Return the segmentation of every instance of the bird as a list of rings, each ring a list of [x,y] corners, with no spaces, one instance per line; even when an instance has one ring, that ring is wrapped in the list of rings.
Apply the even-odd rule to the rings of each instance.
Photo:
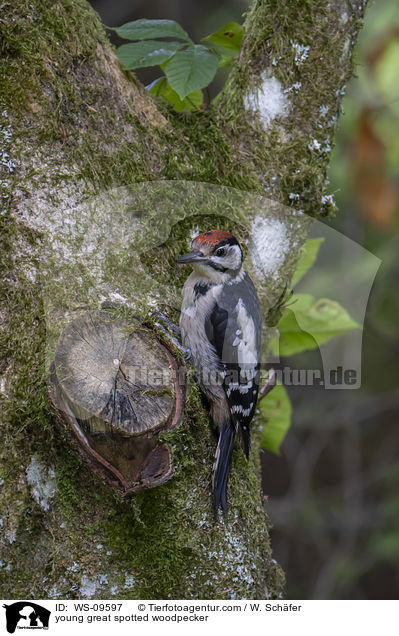
[[[190,352],[200,388],[209,402],[212,421],[219,431],[219,437],[213,470],[212,483],[214,509],[216,517],[220,507],[227,516],[227,487],[235,438],[237,433],[246,459],[248,460],[251,446],[250,424],[255,412],[259,388],[260,359],[261,355],[261,326],[262,320],[260,304],[254,284],[243,266],[243,252],[237,239],[228,231],[215,229],[201,233],[193,239],[191,245],[192,251],[177,259],[177,263],[192,266],[192,271],[184,283],[180,322],[182,343]]]

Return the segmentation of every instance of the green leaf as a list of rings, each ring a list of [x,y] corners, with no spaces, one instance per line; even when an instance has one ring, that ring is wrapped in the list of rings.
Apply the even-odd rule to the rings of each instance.
[[[260,412],[263,425],[262,446],[271,451],[279,455],[281,444],[290,426],[292,409],[290,400],[284,386],[279,383],[273,389],[260,403]]]
[[[298,262],[296,270],[293,276],[292,282],[292,286],[295,286],[307,271],[311,268],[315,261],[321,244],[324,240],[324,238],[316,238],[312,239],[308,239],[302,248],[301,254]]]
[[[184,40],[191,43],[192,41],[188,34],[182,28],[178,23],[173,20],[160,20],[140,19],[125,24],[119,27],[115,28],[116,33],[122,38],[130,40],[144,40],[169,37],[172,37]]]
[[[273,341],[272,346],[275,355],[287,356],[307,350],[312,350],[334,337],[341,335],[351,330],[361,328],[359,324],[351,318],[347,311],[337,302],[327,299],[316,300],[313,296],[306,294],[294,294],[292,298],[292,306],[285,309],[284,313],[278,324],[281,339]]]
[[[180,100],[178,95],[170,86],[165,76],[153,82],[148,89],[150,93],[164,98],[173,106],[176,111],[189,111],[200,107],[203,102],[203,95],[201,90],[195,91],[189,94],[184,100]]]
[[[227,67],[231,65],[233,61],[234,57],[234,56],[225,55],[221,55],[219,59],[219,64],[218,64],[220,68],[225,67]]]
[[[208,85],[213,79],[218,67],[218,57],[202,45],[193,45],[177,52],[163,67],[170,85],[177,93],[182,100],[191,93]]]
[[[132,69],[160,65],[171,57],[178,50],[184,45],[182,43],[174,42],[163,43],[158,41],[149,40],[142,42],[138,42],[121,45],[117,50],[118,57],[125,69]]]
[[[213,33],[201,39],[201,41],[208,41],[225,49],[229,49],[238,52],[241,46],[244,31],[242,26],[236,22],[231,22]]]

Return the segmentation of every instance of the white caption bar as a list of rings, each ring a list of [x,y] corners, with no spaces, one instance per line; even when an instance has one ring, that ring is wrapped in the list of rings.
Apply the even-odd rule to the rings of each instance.
[[[0,633],[21,636],[32,636],[32,629],[36,632],[35,636],[55,634],[60,636],[74,634],[92,634],[96,636],[134,634],[173,636],[190,628],[190,634],[206,632],[207,636],[220,635],[222,629],[251,630],[251,634],[263,634],[272,629],[281,636],[314,636],[335,636],[339,633],[360,633],[364,636],[372,636],[397,623],[399,601],[249,601],[221,601],[147,600],[143,601],[63,600],[5,600],[0,602]]]

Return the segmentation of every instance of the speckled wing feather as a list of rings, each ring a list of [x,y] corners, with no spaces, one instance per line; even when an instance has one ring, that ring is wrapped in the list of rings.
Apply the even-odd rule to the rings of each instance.
[[[245,273],[241,281],[224,287],[206,321],[206,330],[207,336],[217,351],[223,373],[223,385],[234,425],[239,435],[242,446],[247,459],[250,451],[250,430],[249,426],[255,411],[259,386],[259,376],[261,345],[261,312],[259,302],[255,288],[249,276]]]

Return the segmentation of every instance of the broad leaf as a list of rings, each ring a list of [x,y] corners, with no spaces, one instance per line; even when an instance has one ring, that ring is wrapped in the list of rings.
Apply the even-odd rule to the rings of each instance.
[[[292,286],[295,286],[307,271],[311,268],[315,261],[321,244],[324,240],[324,238],[316,238],[312,239],[308,239],[302,248],[301,254],[298,262],[296,270],[293,276],[292,282]]]
[[[263,429],[262,440],[262,446],[276,454],[280,454],[280,446],[290,426],[292,409],[290,400],[284,386],[278,383],[274,388],[260,403],[260,410]]]
[[[140,19],[125,24],[119,27],[115,28],[116,33],[122,38],[130,40],[144,40],[160,38],[171,37],[184,40],[188,42],[193,42],[189,36],[178,23],[172,20],[160,20]]]
[[[312,350],[331,339],[361,326],[349,316],[348,312],[337,302],[327,299],[316,300],[309,294],[294,294],[292,298],[292,304],[290,308],[286,308],[283,315],[278,324],[281,339],[273,341],[272,346],[275,355],[287,356],[307,350]]]
[[[165,76],[156,80],[147,88],[149,92],[157,96],[160,96],[164,98],[173,106],[176,111],[189,111],[200,107],[203,102],[203,95],[201,90],[195,91],[191,93],[183,100],[180,99],[178,95],[170,86]]]
[[[164,43],[152,40],[147,41],[124,44],[117,49],[117,54],[120,61],[125,69],[134,69],[144,67],[159,65],[167,60],[178,50],[184,45],[182,43],[174,42],[168,42]]]
[[[177,52],[163,67],[169,83],[172,89],[176,91],[182,101],[189,94],[206,86],[213,80],[218,67],[218,57],[202,45],[193,45]]]
[[[208,41],[218,46],[237,52],[240,50],[243,36],[243,28],[239,23],[231,22],[213,33],[201,39],[201,41]]]
[[[219,62],[219,64],[218,64],[220,68],[225,67],[231,66],[232,63],[234,59],[235,55],[224,54],[220,53]]]

